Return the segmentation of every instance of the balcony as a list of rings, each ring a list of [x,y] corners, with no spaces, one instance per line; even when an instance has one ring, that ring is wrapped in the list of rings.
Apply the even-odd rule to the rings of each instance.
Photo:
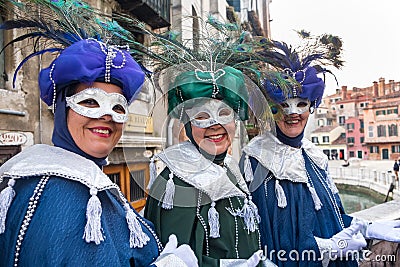
[[[170,16],[171,0],[116,0],[121,5],[122,9],[138,19],[149,25],[152,29],[156,29],[170,26]]]

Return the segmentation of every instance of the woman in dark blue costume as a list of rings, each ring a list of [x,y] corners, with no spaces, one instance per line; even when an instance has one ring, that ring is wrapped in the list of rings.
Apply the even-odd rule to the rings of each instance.
[[[197,261],[189,246],[185,245],[177,247],[176,237],[172,235],[164,250],[150,222],[139,215],[130,205],[117,186],[101,171],[106,162],[106,158],[121,137],[123,125],[128,116],[128,105],[132,102],[142,86],[145,76],[140,66],[132,57],[125,47],[105,43],[97,39],[85,38],[80,39],[75,35],[76,40],[63,50],[48,68],[42,69],[39,76],[39,86],[42,100],[48,105],[54,107],[54,129],[52,139],[54,146],[40,144],[29,147],[2,165],[0,169],[1,182],[7,186],[0,194],[0,266],[148,266],[153,264],[157,266],[197,266]]]
[[[316,74],[323,68],[312,64],[320,60],[325,60],[323,53],[302,55],[283,43],[275,42],[277,62],[276,66],[282,70],[282,78],[292,82],[288,88],[284,88],[277,80],[264,80],[264,86],[267,96],[271,101],[271,110],[274,116],[273,130],[256,137],[245,147],[241,163],[242,169],[249,181],[254,203],[257,205],[261,219],[260,227],[262,243],[270,259],[280,266],[357,266],[358,251],[366,245],[365,238],[377,238],[398,241],[400,229],[394,228],[399,226],[399,222],[386,222],[384,227],[373,227],[379,224],[369,224],[346,215],[338,195],[338,191],[327,170],[328,159],[322,151],[304,137],[304,130],[309,116],[320,104],[325,86],[324,81]],[[394,238],[389,238],[389,231]]]

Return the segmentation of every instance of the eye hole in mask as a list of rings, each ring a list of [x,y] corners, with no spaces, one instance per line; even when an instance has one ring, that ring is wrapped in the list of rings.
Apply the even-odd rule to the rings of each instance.
[[[186,112],[190,119],[192,125],[201,128],[207,128],[217,124],[226,125],[234,120],[234,113],[233,109],[223,102],[219,100],[212,99],[206,101],[202,104],[197,105],[191,108],[186,110]]]
[[[105,115],[110,115],[112,118],[112,120],[118,123],[124,123],[128,118],[128,105],[126,100],[124,96],[120,94],[116,93],[108,93],[103,90],[99,88],[88,88],[78,93],[66,98],[67,106],[77,113],[83,116],[91,118],[99,118]]]
[[[296,114],[302,114],[308,111],[309,111],[311,102],[307,99],[297,98],[291,98],[286,100],[280,104],[282,110],[285,115]]]

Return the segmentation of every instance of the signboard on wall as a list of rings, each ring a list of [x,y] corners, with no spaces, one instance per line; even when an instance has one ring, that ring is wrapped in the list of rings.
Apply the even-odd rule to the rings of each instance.
[[[144,116],[146,115],[134,114],[129,114],[128,120],[125,124],[125,128],[124,131],[132,132],[149,133],[153,133],[153,121],[152,117]]]
[[[28,139],[26,135],[24,133],[18,132],[3,132],[5,133],[0,133],[0,145],[7,146],[11,146],[22,145],[26,143]]]

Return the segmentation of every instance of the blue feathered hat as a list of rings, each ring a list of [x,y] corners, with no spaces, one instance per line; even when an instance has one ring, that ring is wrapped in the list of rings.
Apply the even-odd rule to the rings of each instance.
[[[345,63],[341,60],[342,42],[339,37],[328,34],[312,37],[308,32],[300,31],[298,33],[305,43],[302,47],[294,48],[283,42],[275,41],[268,42],[268,49],[261,52],[265,57],[269,59],[271,65],[281,72],[280,76],[268,77],[263,80],[263,86],[268,97],[276,103],[280,103],[289,98],[295,98],[297,97],[310,100],[312,106],[316,108],[321,102],[324,93],[325,81],[317,75],[320,74],[330,73],[336,78],[331,71],[325,68],[324,65],[332,65],[338,69]]]
[[[77,82],[80,83],[91,83],[97,81],[112,83],[121,87],[124,95],[129,103],[132,102],[135,96],[139,91],[144,81],[145,75],[140,66],[132,57],[126,49],[117,46],[107,45],[95,39],[85,39],[75,43],[64,49],[58,57],[51,63],[49,67],[42,70],[39,76],[39,83],[41,98],[48,106],[53,105],[55,93],[59,93],[60,89],[69,84]]]
[[[275,82],[265,78],[264,84],[264,88],[267,94],[273,101],[277,103],[281,103],[288,98],[295,98],[297,97],[310,100],[310,101],[314,107],[318,107],[321,102],[324,93],[325,85],[324,81],[319,77],[317,75],[317,70],[313,67],[307,67],[304,69],[294,71],[286,69],[283,75],[291,75],[298,84],[293,84],[290,89],[287,93],[278,86]]]

